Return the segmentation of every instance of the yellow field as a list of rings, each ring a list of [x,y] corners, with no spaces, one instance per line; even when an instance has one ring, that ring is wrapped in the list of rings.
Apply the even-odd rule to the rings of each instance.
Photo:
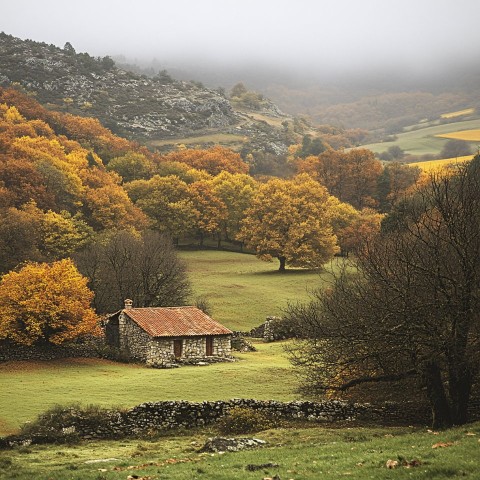
[[[461,140],[474,142],[476,141],[480,141],[480,129],[476,129],[472,130],[466,130],[448,133],[435,135],[437,137],[452,139],[457,139]]]
[[[425,172],[440,169],[450,165],[453,165],[465,162],[471,160],[473,157],[473,155],[464,156],[455,158],[443,159],[421,162],[417,162],[408,164],[409,166],[413,166],[418,167]]]
[[[439,117],[446,119],[453,118],[460,116],[467,115],[474,113],[474,108],[469,108],[467,109],[461,110],[453,112],[443,114]]]

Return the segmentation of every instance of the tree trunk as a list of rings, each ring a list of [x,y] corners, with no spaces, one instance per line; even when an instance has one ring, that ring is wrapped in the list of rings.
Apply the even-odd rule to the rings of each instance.
[[[199,236],[199,247],[202,248],[204,243],[204,237],[203,233],[200,233]]]
[[[469,400],[471,391],[472,375],[468,366],[463,362],[455,365],[449,369],[449,394],[452,406],[452,420],[455,425],[461,425],[467,423],[467,413]]]
[[[285,272],[286,268],[286,257],[280,256],[282,257],[276,257],[278,258],[280,263],[279,270],[281,272]]]
[[[427,394],[432,410],[432,428],[444,428],[451,427],[453,423],[452,421],[450,409],[447,399],[441,376],[441,372],[437,363],[433,361],[429,361],[425,363],[423,372],[425,385],[427,390]]]

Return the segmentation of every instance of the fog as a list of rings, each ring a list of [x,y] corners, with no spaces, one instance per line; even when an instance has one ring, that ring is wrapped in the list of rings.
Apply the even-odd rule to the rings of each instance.
[[[421,77],[431,73],[446,72],[459,66],[476,64],[480,45],[480,31],[478,24],[480,5],[478,0],[172,0],[85,0],[78,2],[59,0],[17,0],[1,2],[0,30],[21,38],[50,43],[62,47],[68,40],[78,52],[87,52],[96,56],[125,56],[126,60],[147,63],[155,59],[155,65],[168,69],[180,66],[204,68],[208,65],[220,69],[276,69],[298,78],[309,75],[350,75],[367,72],[372,75],[387,71],[401,71],[409,75]]]

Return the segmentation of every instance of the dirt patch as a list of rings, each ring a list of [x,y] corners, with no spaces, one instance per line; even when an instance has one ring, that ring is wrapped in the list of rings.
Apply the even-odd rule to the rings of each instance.
[[[14,434],[18,432],[18,428],[16,427],[5,419],[0,417],[0,436],[4,436]]]

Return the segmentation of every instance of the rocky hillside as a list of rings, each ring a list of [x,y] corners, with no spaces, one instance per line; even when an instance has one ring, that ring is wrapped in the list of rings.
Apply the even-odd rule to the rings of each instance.
[[[109,57],[95,58],[86,53],[77,53],[68,42],[63,49],[55,46],[16,38],[2,33],[0,37],[0,84],[5,87],[17,82],[28,91],[35,92],[37,99],[44,104],[51,104],[58,109],[63,109],[75,114],[94,116],[115,132],[142,138],[163,138],[210,128],[223,128],[237,123],[238,119],[228,100],[217,93],[187,82],[178,82],[165,75],[149,78],[119,69]]]
[[[96,117],[116,134],[142,141],[182,138],[217,133],[245,135],[256,145],[260,144],[276,153],[287,150],[288,142],[282,135],[282,128],[276,127],[282,114],[272,105],[261,113],[276,118],[273,124],[255,118],[233,107],[230,101],[221,93],[204,87],[197,83],[173,80],[166,72],[161,72],[153,77],[137,74],[118,67],[110,57],[95,58],[86,53],[77,53],[68,42],[63,49],[53,45],[20,39],[0,32],[0,86],[6,87],[15,85],[34,95],[39,102],[53,109],[65,111],[77,115]]]

